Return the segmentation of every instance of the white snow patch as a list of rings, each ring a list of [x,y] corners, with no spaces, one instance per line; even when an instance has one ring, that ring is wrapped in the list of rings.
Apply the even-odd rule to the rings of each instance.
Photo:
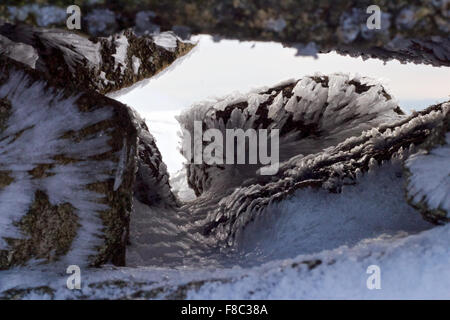
[[[424,199],[430,209],[442,209],[450,213],[450,133],[446,133],[446,144],[435,148],[428,152],[420,152],[413,155],[408,158],[405,163],[411,174],[407,190],[409,195],[413,197],[415,203],[419,203]]]
[[[44,29],[35,32],[39,32],[39,36],[46,46],[58,48],[63,52],[65,61],[69,66],[72,72],[74,72],[77,63],[83,63],[85,58],[91,68],[99,68],[102,60],[100,52],[100,42],[95,43],[74,33],[61,31],[56,29]]]
[[[106,73],[103,71],[101,71],[99,77],[104,85],[106,85],[110,83],[114,84],[116,82],[107,79],[106,77]]]

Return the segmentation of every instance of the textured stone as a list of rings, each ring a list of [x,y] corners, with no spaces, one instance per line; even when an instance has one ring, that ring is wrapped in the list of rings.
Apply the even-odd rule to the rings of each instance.
[[[231,95],[225,99],[209,104],[194,104],[193,108],[184,112],[179,118],[182,128],[188,133],[183,138],[183,144],[194,144],[187,140],[194,137],[194,121],[202,122],[202,130],[217,129],[226,137],[226,129],[256,129],[279,130],[279,163],[284,162],[295,156],[306,155],[319,152],[373,127],[400,119],[404,116],[401,110],[382,85],[372,79],[363,77],[352,78],[344,74],[334,74],[327,76],[318,74],[295,81],[290,81],[271,88],[264,88],[242,96]],[[261,164],[248,165],[226,164],[225,154],[228,141],[224,141],[223,159],[222,164],[209,165],[205,163],[194,164],[194,152],[188,160],[187,173],[189,186],[199,195],[206,191],[223,194],[225,188],[237,187],[245,180],[253,177],[262,166]],[[248,160],[250,151],[247,143],[244,157]],[[272,143],[269,138],[267,145],[269,150]],[[203,148],[209,143],[203,141]],[[194,145],[189,149],[194,150]]]
[[[164,34],[175,44],[174,48],[168,48],[158,45],[154,37],[148,35],[136,36],[130,29],[107,38],[95,38],[90,40],[75,33],[57,29],[45,29],[22,25],[2,24],[0,28],[0,41],[4,38],[5,46],[4,53],[11,58],[29,65],[46,74],[52,81],[65,86],[71,85],[74,90],[85,89],[91,89],[104,94],[130,86],[139,81],[152,76],[164,69],[176,59],[190,51],[194,45],[189,42],[184,42],[172,34]]]
[[[150,134],[127,106],[92,91],[73,91],[50,82],[40,73],[6,57],[0,58],[0,268],[29,263],[59,261],[68,264],[97,266],[106,263],[125,265],[125,248],[127,244],[134,186],[138,170],[147,159],[153,160],[153,167],[148,167],[148,173],[154,177],[150,185],[142,182],[148,192],[158,194],[166,183],[167,198],[171,196],[167,173],[161,161],[161,156]],[[156,186],[155,181],[162,181],[157,191],[153,191]]]
[[[431,133],[421,147],[417,153],[413,154],[405,161],[404,166],[407,178],[407,183],[405,189],[408,202],[422,214],[425,219],[433,223],[441,224],[450,221],[450,163],[449,159],[450,153],[450,115],[447,119],[433,128]]]
[[[369,0],[347,0],[337,1],[325,0],[315,1],[303,0],[297,1],[291,0],[283,1],[215,0],[211,1],[193,0],[173,1],[149,0],[144,3],[137,1],[118,1],[111,4],[102,2],[92,5],[87,1],[81,2],[83,17],[83,31],[92,35],[110,35],[118,30],[135,26],[137,17],[139,31],[146,29],[150,32],[157,30],[180,30],[181,27],[193,34],[211,34],[223,37],[244,40],[275,41],[299,48],[299,53],[305,52],[304,48],[314,48],[322,52],[334,50],[345,53],[377,57],[385,60],[394,58],[404,62],[408,61],[450,66],[448,55],[450,49],[448,41],[450,25],[449,21],[450,3],[446,1],[416,0],[413,4],[409,1]],[[370,15],[366,11],[370,5],[378,5],[382,11],[381,30],[369,30],[365,24]],[[110,28],[108,23],[103,23],[107,16],[116,23],[117,28]],[[3,17],[18,20],[9,13],[7,7],[3,7]],[[96,14],[97,18],[92,13],[108,10],[109,14]],[[68,1],[60,1],[59,6],[73,4]],[[139,12],[146,12],[145,20],[139,16]],[[429,43],[425,44],[434,38],[431,52]],[[308,54],[314,54],[314,50],[307,49]],[[443,59],[443,51],[448,58]],[[25,21],[33,22],[32,18]],[[397,44],[400,39],[402,44]]]
[[[206,217],[203,231],[205,235],[209,235],[229,244],[233,243],[236,234],[240,232],[247,224],[261,214],[270,203],[283,200],[293,194],[296,190],[309,187],[318,188],[323,188],[332,192],[340,192],[342,185],[357,183],[358,177],[388,161],[402,161],[418,147],[427,142],[427,138],[431,136],[437,127],[441,127],[448,119],[450,115],[450,103],[444,103],[439,105],[432,106],[425,110],[400,119],[392,123],[385,123],[364,132],[358,136],[351,137],[334,146],[320,152],[302,156],[295,156],[281,165],[277,174],[273,176],[263,176],[255,174],[253,178],[249,177],[236,188],[224,189],[220,195],[216,195],[209,193],[196,202],[186,205],[186,210],[190,210],[192,214]]]

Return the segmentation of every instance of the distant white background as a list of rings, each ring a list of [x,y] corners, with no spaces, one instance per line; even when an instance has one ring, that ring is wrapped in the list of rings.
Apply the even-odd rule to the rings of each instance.
[[[119,92],[115,98],[137,110],[145,118],[163,156],[163,161],[167,164],[170,174],[182,168],[183,159],[178,150],[179,140],[177,133],[179,129],[175,116],[196,102],[224,96],[237,91],[244,93],[259,87],[270,86],[287,79],[298,78],[318,72],[326,74],[338,72],[356,73],[381,80],[404,110],[420,110],[434,103],[450,99],[450,68],[446,67],[439,68],[425,65],[403,64],[396,61],[385,62],[374,59],[364,61],[360,58],[341,56],[335,53],[320,54],[318,60],[312,57],[296,56],[296,49],[284,48],[280,43],[260,42],[241,42],[234,40],[223,40],[215,43],[210,36],[198,36],[192,39],[199,42],[190,54],[180,59],[165,71],[150,80],[144,80],[131,90]]]

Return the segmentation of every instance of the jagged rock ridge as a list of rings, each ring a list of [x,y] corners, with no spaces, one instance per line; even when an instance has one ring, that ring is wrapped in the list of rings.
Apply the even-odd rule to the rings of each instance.
[[[0,42],[4,47],[0,52],[16,60],[37,69],[60,85],[71,85],[75,91],[81,88],[94,90],[104,94],[128,87],[139,81],[154,75],[171,64],[174,60],[190,51],[195,44],[183,41],[170,32],[157,35],[150,35],[136,36],[132,30],[127,30],[106,38],[97,38],[89,39],[75,33],[57,29],[46,29],[22,25],[0,24]]]
[[[195,136],[194,129],[194,121],[201,121],[203,131],[210,129],[219,129],[225,137],[226,129],[258,129],[279,130],[279,161],[283,162],[294,156],[316,153],[339,143],[352,136],[358,135],[363,131],[379,125],[401,119],[403,114],[393,98],[386,92],[385,88],[373,79],[362,77],[351,78],[345,74],[335,74],[327,76],[318,74],[314,76],[286,82],[274,87],[257,90],[247,95],[237,96],[232,95],[215,103],[198,104],[178,117],[182,127],[188,133],[183,138],[182,145],[194,143],[188,140]],[[198,195],[211,188],[215,188],[219,192],[223,192],[224,184],[235,183],[231,186],[238,186],[247,178],[254,176],[260,165],[219,165],[194,164],[193,152],[187,166],[188,183]],[[247,159],[249,151],[247,146],[246,155]],[[233,182],[231,177],[235,177]]]
[[[207,2],[199,0],[179,1],[150,0],[144,3],[133,1],[117,1],[112,4],[94,4],[89,1],[78,2],[81,6],[83,25],[82,31],[93,36],[109,36],[123,29],[133,27],[140,32],[157,32],[161,30],[173,30],[186,37],[192,34],[209,34],[242,40],[277,41],[298,49],[299,54],[309,55],[336,50],[341,53],[378,58],[385,60],[397,59],[403,62],[425,63],[437,66],[449,66],[450,3],[446,1],[417,0],[413,2],[409,1],[369,0],[314,1],[305,0],[281,2],[276,0],[262,2],[254,1],[230,1],[216,0]],[[65,17],[60,13],[66,9],[44,0],[41,5],[10,6],[0,6],[0,16],[15,22],[22,21],[33,22],[40,26],[65,26]],[[372,13],[366,11],[371,5],[377,5],[381,10],[381,20],[380,29],[370,30],[367,26],[367,20]],[[74,3],[62,1],[68,5]]]

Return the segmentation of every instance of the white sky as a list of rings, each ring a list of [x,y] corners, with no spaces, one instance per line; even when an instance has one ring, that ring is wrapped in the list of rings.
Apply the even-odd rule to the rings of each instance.
[[[147,121],[151,132],[155,135],[164,160],[168,166],[170,172],[174,172],[181,168],[182,158],[176,148],[179,140],[176,133],[179,129],[174,116],[194,103],[211,98],[224,96],[237,91],[244,93],[255,88],[274,85],[281,81],[313,74],[319,72],[326,74],[337,72],[358,73],[362,75],[380,79],[399,102],[400,106],[406,110],[414,109],[419,110],[437,102],[450,99],[450,68],[446,67],[439,68],[425,65],[403,64],[396,61],[391,61],[385,64],[381,60],[372,59],[364,61],[360,58],[345,57],[334,53],[319,55],[318,60],[311,57],[295,56],[296,49],[284,48],[280,43],[260,42],[241,42],[234,40],[223,40],[215,43],[210,36],[200,36],[193,39],[200,41],[192,52],[155,77],[143,81],[129,91],[125,90],[114,96],[120,101],[136,109]]]

